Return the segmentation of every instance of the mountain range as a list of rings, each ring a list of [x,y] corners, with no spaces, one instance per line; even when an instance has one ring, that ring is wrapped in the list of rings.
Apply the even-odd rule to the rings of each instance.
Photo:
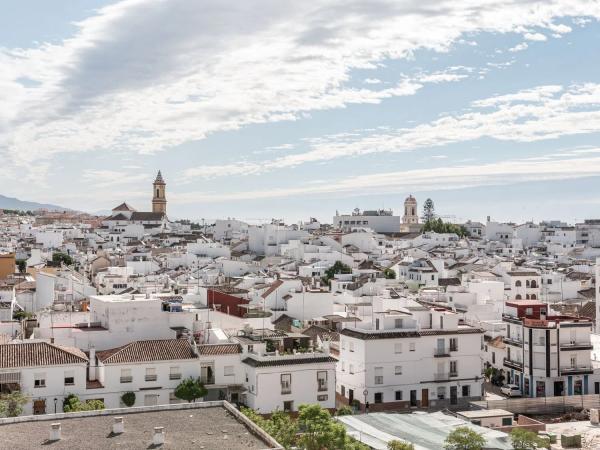
[[[31,211],[41,209],[55,210],[62,211],[71,211],[70,209],[61,206],[50,204],[46,204],[29,201],[25,201],[15,198],[0,195],[0,209],[10,209],[26,211]]]

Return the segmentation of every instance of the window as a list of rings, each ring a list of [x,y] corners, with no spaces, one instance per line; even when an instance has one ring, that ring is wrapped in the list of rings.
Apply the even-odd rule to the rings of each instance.
[[[395,344],[394,345],[394,351],[397,355],[398,354],[402,353],[402,343],[397,343]]]
[[[446,392],[446,388],[443,386],[441,386],[437,388],[437,394],[438,400],[444,400],[445,398]]]
[[[283,408],[284,412],[292,412],[293,410],[293,401],[284,401],[283,404]]]
[[[528,315],[528,316],[533,314],[533,309],[531,308],[526,308],[526,315]]]
[[[343,385],[341,385],[341,393],[342,397],[345,397],[345,386]]]
[[[155,381],[157,380],[156,369],[154,368],[146,368],[145,375],[145,381]]]
[[[450,366],[449,375],[452,376],[457,376],[458,374],[457,365],[457,361],[450,361]]]
[[[380,385],[383,384],[383,367],[375,367],[374,372],[375,373],[374,382],[376,385]]]
[[[326,391],[328,390],[327,375],[327,371],[318,371],[317,374],[318,391]]]
[[[42,388],[46,387],[45,373],[40,373],[38,374],[34,374],[34,387],[37,388]]]
[[[502,426],[512,426],[512,418],[510,417],[504,417],[506,418],[502,418]]]
[[[169,378],[171,380],[176,380],[181,379],[182,374],[181,376],[180,368],[176,366],[174,367],[170,367],[170,371]]]
[[[395,319],[395,328],[403,328],[403,319]]]
[[[349,366],[349,372],[350,374],[354,374],[354,367],[351,363]]]
[[[224,366],[224,376],[233,376],[234,374],[234,366]]]
[[[519,280],[517,280],[515,284],[516,287],[520,287],[522,286],[522,282]]]
[[[383,393],[379,392],[374,394],[374,403],[383,403]]]
[[[250,353],[254,352],[254,350],[253,345],[248,345],[247,347],[247,351]]]
[[[169,403],[172,404],[176,404],[184,402],[185,401],[176,397],[174,391],[169,393]]]
[[[575,368],[577,365],[577,357],[576,355],[572,355],[570,358],[570,364],[571,368]]]
[[[465,397],[469,397],[470,395],[470,386],[468,385],[463,385],[462,388],[462,396]]]
[[[67,386],[72,386],[75,384],[74,373],[73,371],[65,371],[64,376],[64,385]]]
[[[402,366],[395,366],[395,375],[402,375]]]
[[[326,394],[322,395],[318,395],[317,398],[318,401],[327,401],[328,399],[328,395]]]
[[[345,370],[345,361],[342,361],[341,366],[341,371],[344,372]]]
[[[281,394],[290,394],[291,392],[291,374],[287,373],[288,374],[281,374]]]
[[[456,338],[450,338],[449,341],[450,351],[458,351],[458,339]]]
[[[416,343],[413,342],[409,343],[409,350],[410,352],[414,352],[416,348],[415,344]]]
[[[403,397],[403,394],[401,390],[397,391],[395,391],[395,400],[398,401],[402,401]]]
[[[121,369],[121,373],[120,380],[121,383],[131,383],[132,381],[132,374],[131,369]]]

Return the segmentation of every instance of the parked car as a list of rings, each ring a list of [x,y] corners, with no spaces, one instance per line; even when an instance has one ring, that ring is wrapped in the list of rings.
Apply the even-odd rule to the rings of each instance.
[[[523,395],[519,386],[514,384],[508,384],[503,386],[502,386],[500,390],[504,394],[510,397],[517,397]]]

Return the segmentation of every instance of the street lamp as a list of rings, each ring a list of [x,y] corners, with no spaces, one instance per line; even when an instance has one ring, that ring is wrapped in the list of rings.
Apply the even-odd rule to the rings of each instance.
[[[56,415],[57,411],[57,403],[58,399],[56,398],[54,398],[54,412]]]
[[[368,414],[368,403],[367,401],[368,391],[366,388],[363,392],[364,398],[365,409],[365,413]]]

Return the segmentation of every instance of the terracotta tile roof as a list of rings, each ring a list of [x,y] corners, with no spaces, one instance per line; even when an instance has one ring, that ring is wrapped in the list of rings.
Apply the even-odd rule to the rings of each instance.
[[[136,211],[136,210],[125,202],[124,202],[111,210],[113,211]]]
[[[70,364],[78,364],[87,363],[88,359],[84,353],[78,349],[63,347],[43,342],[29,342],[27,343],[15,343],[0,345],[0,368],[13,368],[43,366],[50,366]]]
[[[131,216],[131,220],[134,221],[161,221],[164,217],[164,213],[158,212],[133,212]]]
[[[193,351],[191,344],[185,339],[169,339],[165,340],[156,340],[136,341],[121,347],[104,351],[97,352],[97,356],[100,361],[105,364],[118,364],[140,362],[164,361],[188,359],[193,359],[197,358]]]
[[[236,343],[226,343],[224,344],[206,344],[198,346],[198,351],[200,355],[222,355],[237,354],[241,353],[242,349],[240,344]]]
[[[261,296],[264,300],[265,299],[278,288],[283,284],[283,281],[279,279],[274,282],[271,285]]]

